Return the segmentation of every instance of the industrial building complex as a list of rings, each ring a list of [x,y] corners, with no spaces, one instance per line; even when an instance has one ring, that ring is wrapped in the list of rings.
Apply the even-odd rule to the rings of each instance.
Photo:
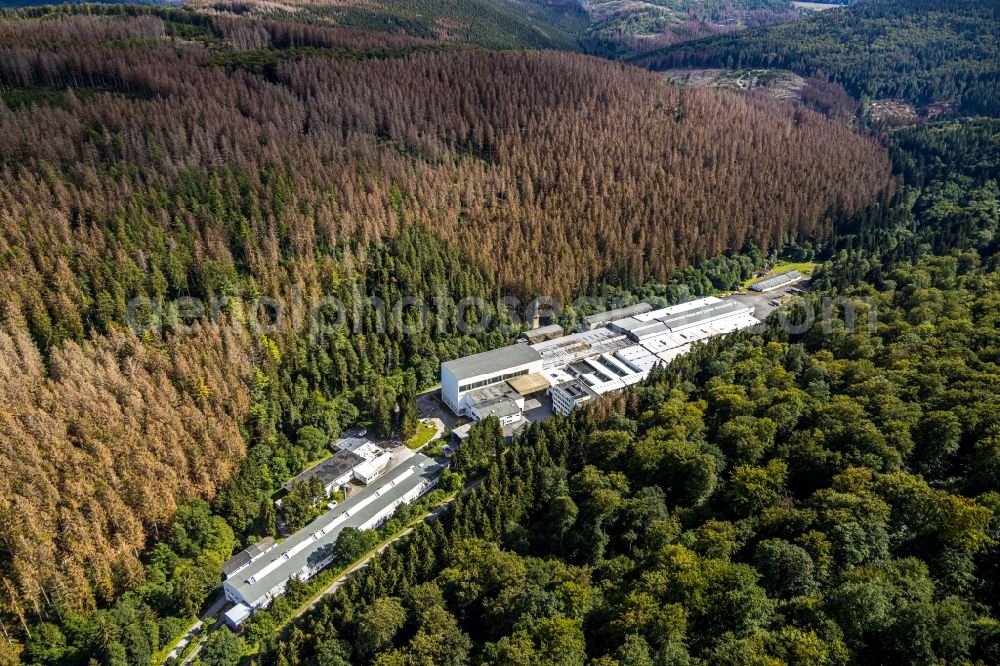
[[[445,404],[455,413],[475,421],[495,415],[509,432],[524,424],[526,402],[541,395],[550,398],[552,412],[564,414],[600,395],[638,383],[657,365],[666,363],[687,352],[695,342],[751,327],[761,322],[753,316],[753,307],[739,301],[710,297],[656,310],[646,303],[596,314],[584,319],[576,333],[563,335],[560,327],[550,326],[523,334],[518,344],[446,362],[441,365],[441,395]]]
[[[452,411],[475,422],[495,415],[509,436],[524,427],[543,403],[538,418],[554,413],[565,414],[596,397],[641,382],[653,368],[685,353],[698,341],[744,329],[760,323],[753,315],[753,306],[738,301],[710,297],[658,310],[645,303],[585,317],[575,333],[566,334],[559,325],[550,325],[523,333],[517,344],[441,364],[441,398]],[[267,606],[274,597],[283,593],[290,579],[308,580],[333,561],[336,541],[343,528],[374,529],[390,518],[400,504],[412,502],[435,486],[444,465],[417,453],[392,466],[393,455],[368,439],[363,428],[339,441],[333,455],[285,484],[285,490],[318,477],[328,495],[349,484],[364,485],[307,526],[280,542],[268,538],[246,549],[223,564],[225,598],[234,605],[223,616],[231,627],[236,628],[257,609]]]
[[[391,458],[391,454],[362,438],[356,440],[349,438],[344,441],[333,455],[288,481],[282,487],[287,491],[291,491],[294,486],[318,478],[322,481],[325,492],[329,494],[353,480],[366,485],[376,478],[387,466]]]
[[[436,485],[443,466],[431,458],[418,454],[414,454],[376,479],[374,475],[365,481],[368,485],[280,543],[268,539],[252,546],[227,562],[224,568],[225,579],[223,585],[226,599],[235,605],[224,614],[227,624],[236,629],[255,609],[264,608],[274,597],[283,593],[290,578],[306,581],[332,562],[334,546],[341,531],[348,526],[362,530],[376,528],[390,518],[399,505],[411,502],[428,492]],[[338,464],[333,473],[357,474],[357,466],[352,469]],[[379,458],[360,463],[372,467]]]

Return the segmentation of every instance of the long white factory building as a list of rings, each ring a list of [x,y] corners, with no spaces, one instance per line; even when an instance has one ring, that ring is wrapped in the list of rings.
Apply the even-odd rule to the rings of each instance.
[[[226,573],[223,587],[226,598],[235,605],[225,615],[226,622],[235,629],[256,609],[267,606],[273,598],[283,593],[290,578],[308,580],[334,560],[333,547],[341,531],[348,526],[363,530],[376,528],[390,518],[399,505],[411,502],[429,491],[436,485],[443,466],[421,454],[414,455],[387,472],[384,477],[339,504],[279,544],[271,541],[266,548],[256,549]]]
[[[477,420],[495,414],[505,426],[521,420],[526,397],[544,392],[550,395],[554,412],[564,414],[599,395],[638,383],[657,365],[666,363],[687,352],[695,342],[751,327],[761,322],[753,316],[753,307],[735,300],[709,297],[657,310],[636,306],[600,313],[599,318],[587,318],[580,332],[532,344],[522,343],[446,362],[441,365],[441,394],[444,401],[455,413]]]

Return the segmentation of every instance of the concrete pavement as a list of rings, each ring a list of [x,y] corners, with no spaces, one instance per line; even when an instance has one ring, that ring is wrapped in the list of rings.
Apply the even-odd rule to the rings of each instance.
[[[167,656],[167,659],[178,657],[191,641],[198,637],[206,623],[210,620],[214,620],[213,624],[218,621],[218,617],[228,602],[223,593],[219,591],[218,595],[210,607],[201,615],[199,619],[180,640]],[[190,655],[183,663],[188,663],[191,659]],[[198,652],[197,648],[192,656]]]

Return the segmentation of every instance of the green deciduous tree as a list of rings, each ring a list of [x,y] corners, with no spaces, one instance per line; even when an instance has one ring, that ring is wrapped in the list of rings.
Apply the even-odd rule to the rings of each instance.
[[[222,627],[214,632],[206,641],[198,656],[198,660],[205,666],[236,666],[242,661],[246,647],[244,641],[226,628]]]

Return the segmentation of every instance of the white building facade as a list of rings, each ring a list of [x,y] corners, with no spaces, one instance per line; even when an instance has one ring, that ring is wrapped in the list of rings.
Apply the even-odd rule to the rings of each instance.
[[[343,528],[351,527],[363,530],[376,528],[389,519],[401,504],[412,502],[435,487],[443,466],[425,456],[415,454],[403,463],[386,472],[380,483],[370,485],[346,500],[227,578],[222,585],[227,599],[235,605],[226,615],[226,622],[235,627],[256,609],[266,607],[272,599],[283,593],[290,578],[308,580],[334,560],[333,547]]]
[[[446,362],[441,365],[441,397],[453,412],[460,415],[467,415],[467,404],[464,398],[468,393],[477,389],[496,385],[519,376],[541,371],[543,367],[542,357],[531,345],[519,344]]]
[[[474,420],[496,415],[504,424],[521,420],[525,394],[543,385],[551,398],[555,413],[564,413],[603,394],[624,389],[645,379],[654,367],[665,364],[690,350],[695,343],[761,324],[753,315],[753,307],[737,300],[709,297],[653,311],[647,303],[589,317],[580,332],[532,344],[519,344],[441,364],[442,399],[456,414],[468,416]]]

